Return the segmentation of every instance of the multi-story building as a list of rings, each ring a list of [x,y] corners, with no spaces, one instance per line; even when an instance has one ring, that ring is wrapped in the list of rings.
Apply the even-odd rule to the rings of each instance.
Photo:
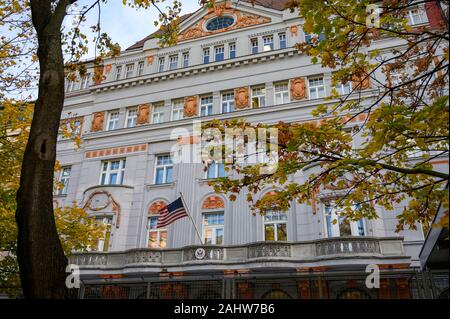
[[[132,45],[118,57],[105,60],[101,69],[103,79],[91,84],[90,74],[79,81],[67,83],[63,119],[74,121],[83,143],[77,149],[71,140],[60,139],[57,156],[62,166],[60,176],[65,186],[55,194],[55,204],[68,205],[75,201],[106,225],[104,238],[88,253],[73,254],[71,262],[80,266],[84,298],[103,297],[148,298],[229,298],[408,298],[426,296],[416,275],[419,265],[419,253],[424,240],[422,228],[395,233],[396,211],[403,209],[400,204],[395,211],[387,211],[378,206],[379,219],[331,223],[339,214],[329,204],[335,193],[327,192],[320,193],[321,205],[310,206],[293,203],[287,212],[274,211],[263,216],[251,214],[244,191],[234,202],[214,192],[208,181],[226,174],[221,163],[174,162],[175,153],[184,152],[199,142],[193,135],[193,122],[239,118],[263,123],[315,121],[310,112],[319,104],[334,102],[323,100],[331,90],[331,71],[311,62],[309,57],[300,53],[292,46],[312,38],[302,31],[302,22],[297,13],[285,9],[289,1],[260,1],[254,6],[249,1],[227,2],[219,1],[214,9],[200,9],[181,18],[178,45],[162,48],[158,44],[157,32]],[[159,209],[178,198],[181,191],[192,219],[183,218],[164,228],[156,228]],[[369,289],[365,284],[367,265],[378,265],[381,272],[380,289]],[[423,5],[412,13],[411,24],[427,25],[433,17]],[[356,95],[370,99],[378,94],[376,83],[367,83]],[[398,40],[382,38],[374,43],[374,48],[387,50],[399,44]],[[448,159],[437,158],[434,164],[446,170]],[[344,95],[351,91],[352,82],[338,88]],[[266,188],[259,196],[265,196],[277,188]],[[197,235],[194,223],[202,238],[203,244]],[[305,178],[299,174],[293,180]]]

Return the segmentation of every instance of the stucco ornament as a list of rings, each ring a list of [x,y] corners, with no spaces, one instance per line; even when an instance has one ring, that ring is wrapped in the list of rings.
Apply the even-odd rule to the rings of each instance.
[[[291,89],[290,87],[291,94],[291,98],[295,100],[299,100],[303,99],[307,97],[306,83],[305,78],[299,77],[300,78],[295,78],[291,80]]]
[[[104,210],[110,207],[111,208],[107,210],[116,213],[116,228],[119,228],[120,224],[120,219],[121,209],[120,205],[112,196],[108,191],[104,190],[100,190],[94,192],[90,194],[86,202],[83,206],[83,209],[87,209],[91,211],[96,212]]]
[[[191,117],[197,115],[197,111],[198,105],[197,100],[197,96],[191,96],[186,98],[185,97],[184,106],[184,116],[187,117]]]
[[[290,28],[290,32],[292,36],[297,36],[298,34],[298,26],[296,25],[291,25]]]
[[[148,104],[144,104],[139,106],[138,111],[137,120],[137,124],[144,124],[149,123],[150,105]]]
[[[249,107],[249,88],[247,87],[243,87],[235,89],[235,108],[237,109],[241,109]]]
[[[203,202],[202,209],[211,209],[224,208],[224,202],[221,197],[217,196],[208,196]]]
[[[91,131],[93,132],[102,131],[103,129],[105,113],[103,112],[96,112],[98,113],[94,113],[91,127]]]
[[[112,64],[107,64],[105,67],[105,73],[106,75],[110,74],[112,68]]]
[[[148,56],[147,57],[147,64],[149,65],[153,64],[154,58],[154,56],[152,55]]]
[[[154,215],[159,214],[159,211],[168,205],[167,204],[165,201],[161,200],[157,200],[150,205],[148,213],[150,215]]]
[[[366,72],[364,71],[360,71],[362,72],[358,72],[352,75],[352,87],[356,89],[366,89],[370,88],[370,78]]]

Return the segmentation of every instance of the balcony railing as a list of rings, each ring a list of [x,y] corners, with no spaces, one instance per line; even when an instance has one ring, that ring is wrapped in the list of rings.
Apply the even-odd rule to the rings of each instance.
[[[391,259],[399,258],[404,259],[410,258],[404,254],[402,238],[345,237],[337,238],[322,239],[304,242],[259,242],[236,246],[226,246],[206,245],[190,246],[174,249],[134,249],[122,252],[93,252],[73,254],[70,258],[71,264],[76,264],[86,269],[96,268],[100,269],[136,267],[164,267],[209,264],[213,263],[218,264],[252,263],[260,261],[266,262],[270,261],[298,263],[312,263],[318,261],[348,258]]]

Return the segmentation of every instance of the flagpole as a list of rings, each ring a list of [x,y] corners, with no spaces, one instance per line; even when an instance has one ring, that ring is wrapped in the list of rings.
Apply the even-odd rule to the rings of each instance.
[[[180,196],[187,213],[187,214],[191,221],[194,227],[202,245],[204,244],[203,241],[202,237],[192,217],[190,213],[190,211],[188,207],[185,202],[182,192],[180,192]]]

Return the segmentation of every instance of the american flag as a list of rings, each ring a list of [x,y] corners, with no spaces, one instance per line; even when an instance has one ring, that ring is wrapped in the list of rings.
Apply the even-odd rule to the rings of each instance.
[[[157,228],[161,228],[164,227],[181,218],[188,216],[188,215],[185,208],[184,209],[183,203],[181,197],[169,204],[163,208],[159,211],[160,216],[158,217]]]

